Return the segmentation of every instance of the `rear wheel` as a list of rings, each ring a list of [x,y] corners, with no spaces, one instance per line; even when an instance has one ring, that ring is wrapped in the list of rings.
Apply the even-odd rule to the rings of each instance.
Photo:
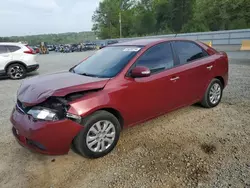
[[[213,79],[209,85],[207,89],[205,94],[201,103],[202,106],[206,108],[211,108],[217,106],[220,102],[222,97],[223,91],[223,86],[220,80],[216,79]]]
[[[117,118],[112,114],[106,111],[97,111],[85,119],[82,123],[84,127],[84,128],[76,137],[73,142],[75,149],[82,155],[91,158],[98,158],[104,156],[113,150],[113,149],[116,145],[118,141],[121,129],[121,127],[119,122]]]
[[[21,79],[25,77],[26,75],[26,68],[22,65],[18,63],[14,63],[16,64],[12,64],[8,66],[7,71],[8,76],[12,79]]]

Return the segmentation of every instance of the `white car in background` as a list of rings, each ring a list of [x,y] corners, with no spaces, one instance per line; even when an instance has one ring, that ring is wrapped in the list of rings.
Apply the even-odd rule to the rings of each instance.
[[[32,48],[27,45],[20,43],[1,43],[0,41],[0,76],[8,76],[12,79],[20,79],[25,78],[27,73],[37,70],[39,68],[39,64],[36,60],[36,53]]]

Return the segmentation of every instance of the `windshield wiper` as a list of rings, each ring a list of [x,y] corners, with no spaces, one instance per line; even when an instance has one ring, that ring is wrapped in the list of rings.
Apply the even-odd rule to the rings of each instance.
[[[100,76],[92,74],[86,73],[80,73],[80,75],[91,77],[98,77]]]

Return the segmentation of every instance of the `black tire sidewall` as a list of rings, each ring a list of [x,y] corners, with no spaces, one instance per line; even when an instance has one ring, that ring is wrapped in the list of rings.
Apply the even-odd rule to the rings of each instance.
[[[82,131],[78,134],[74,140],[74,143],[75,147],[79,153],[86,157],[93,158],[97,158],[102,157],[106,155],[113,150],[117,143],[119,139],[121,128],[120,124],[117,118],[112,114],[106,111],[97,111],[85,119],[83,120],[82,124],[84,127]],[[116,133],[115,138],[111,146],[106,150],[102,152],[94,152],[89,149],[86,143],[86,139],[89,129],[97,122],[102,120],[107,120],[111,122],[112,122],[115,127],[115,129]]]
[[[219,82],[221,81],[217,79],[213,79],[210,84],[206,93],[206,101],[210,108],[211,107],[216,107],[221,101],[223,93],[223,87],[221,82]],[[221,95],[219,101],[217,103],[213,104],[210,100],[209,94],[212,87],[215,83],[219,84],[221,88]]]
[[[14,63],[14,64],[9,65],[7,69],[7,73],[10,78],[14,80],[22,79],[26,77],[26,69],[22,64],[18,63]],[[13,67],[16,66],[22,67],[23,71],[23,75],[19,78],[12,77],[10,73],[10,68]]]

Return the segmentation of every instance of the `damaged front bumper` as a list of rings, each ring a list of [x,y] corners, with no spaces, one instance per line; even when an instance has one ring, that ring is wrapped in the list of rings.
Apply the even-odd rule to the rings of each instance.
[[[40,153],[52,155],[58,155],[67,154],[70,149],[72,141],[76,135],[80,132],[83,127],[79,124],[69,119],[65,119],[57,121],[44,121],[35,119],[31,116],[23,113],[15,107],[12,112],[10,120],[13,125],[12,131],[19,144],[32,150],[34,150]]]

